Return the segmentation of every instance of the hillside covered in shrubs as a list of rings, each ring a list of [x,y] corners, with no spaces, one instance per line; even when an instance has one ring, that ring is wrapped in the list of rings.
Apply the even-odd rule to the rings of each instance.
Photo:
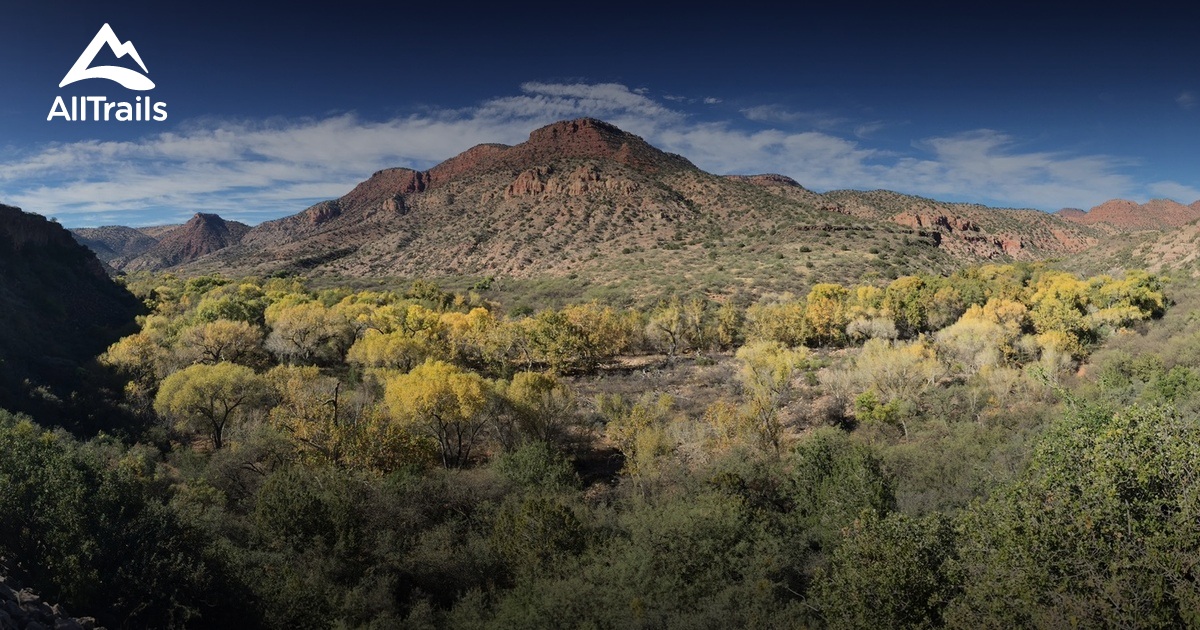
[[[419,281],[402,291],[312,289],[300,278],[129,276],[124,283],[148,307],[137,332],[114,343],[99,359],[126,383],[117,403],[141,428],[127,436],[66,434],[6,412],[0,425],[0,555],[23,582],[111,627],[442,627],[457,628],[934,627],[1183,625],[1200,623],[1194,559],[1200,553],[1197,412],[1200,408],[1200,304],[1162,277],[1140,273],[1081,278],[1040,263],[970,267],[948,276],[917,275],[860,285],[814,284],[805,295],[772,295],[751,303],[688,294],[631,307],[592,302],[544,310],[516,309]]]

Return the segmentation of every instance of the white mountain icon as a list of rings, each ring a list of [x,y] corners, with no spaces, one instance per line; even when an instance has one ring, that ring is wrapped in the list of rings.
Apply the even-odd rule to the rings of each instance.
[[[131,69],[117,66],[103,66],[89,67],[103,46],[107,45],[118,59],[128,54],[148,75],[148,70],[131,41],[123,43],[119,40],[110,25],[105,23],[59,84],[60,88],[84,79],[102,78],[114,81],[131,90],[143,91],[152,89],[156,86],[148,77]]]

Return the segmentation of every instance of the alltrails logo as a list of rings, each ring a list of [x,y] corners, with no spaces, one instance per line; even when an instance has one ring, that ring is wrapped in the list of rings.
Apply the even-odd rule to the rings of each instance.
[[[149,71],[131,41],[121,42],[107,22],[101,28],[59,84],[59,88],[88,79],[106,79],[117,83],[130,90],[145,91],[152,90],[156,86],[146,75]],[[63,96],[57,96],[47,117],[48,122],[60,117],[68,121],[165,121],[168,115],[165,102],[156,103],[148,96],[136,96],[133,102],[109,101],[107,96],[71,96],[69,108]],[[106,45],[118,59],[129,55],[142,70],[143,74],[128,68],[116,66],[91,66],[96,56]]]

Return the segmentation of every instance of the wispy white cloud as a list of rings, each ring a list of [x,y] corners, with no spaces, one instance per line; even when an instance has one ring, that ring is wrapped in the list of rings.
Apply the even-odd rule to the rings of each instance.
[[[1190,110],[1194,108],[1200,100],[1195,93],[1188,91],[1184,91],[1177,96],[1175,100],[1176,102],[1181,108]]]
[[[765,104],[745,108],[740,111],[747,119],[752,121],[773,124],[806,124],[819,129],[829,130],[849,123],[850,118],[820,111],[810,111],[792,110],[776,104]]]
[[[532,129],[565,118],[591,116],[606,119],[666,150],[682,154],[702,168],[717,173],[780,172],[818,191],[839,188],[886,188],[931,196],[1046,208],[1093,205],[1111,197],[1132,196],[1140,189],[1125,173],[1130,162],[1113,157],[1027,150],[1014,138],[998,131],[980,130],[917,140],[903,154],[869,145],[865,139],[882,127],[879,122],[852,123],[834,115],[792,111],[769,105],[742,110],[743,117],[765,124],[748,126],[743,118],[699,122],[673,96],[651,97],[649,91],[615,83],[523,83],[516,94],[494,98],[465,109],[432,109],[383,121],[366,120],[352,112],[313,119],[252,121],[196,120],[173,131],[122,142],[61,143],[0,153],[0,200],[61,218],[66,225],[93,225],[111,218],[139,225],[174,220],[200,210],[252,222],[296,212],[318,200],[339,197],[372,172],[391,165],[424,169],[482,142],[522,142]],[[1161,195],[1198,197],[1186,185],[1159,182]],[[808,123],[814,129],[795,131],[796,121]]]
[[[722,102],[722,98],[712,97],[705,97],[702,102],[709,105],[718,104]]]
[[[904,157],[887,170],[887,187],[913,187],[930,195],[969,200],[993,200],[1010,204],[1046,208],[1080,205],[1094,205],[1114,197],[1134,195],[1136,183],[1124,172],[1133,162],[1105,155],[1072,155],[1060,152],[1022,151],[1014,138],[1001,132],[984,129],[966,132],[951,136],[926,139],[916,144],[928,152],[928,157]]]
[[[1148,184],[1147,188],[1150,194],[1155,197],[1163,197],[1175,200],[1185,204],[1200,200],[1200,188],[1195,187],[1182,184],[1172,181],[1159,181]]]
[[[869,121],[871,122],[860,123],[854,127],[854,135],[861,139],[865,139],[888,126],[882,121]]]

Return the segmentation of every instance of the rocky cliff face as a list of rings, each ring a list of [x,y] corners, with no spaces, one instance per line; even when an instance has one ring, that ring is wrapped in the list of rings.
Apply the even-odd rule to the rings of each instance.
[[[1096,231],[1037,210],[988,208],[974,204],[950,203],[887,191],[833,191],[823,196],[836,205],[832,210],[863,218],[882,219],[920,231],[935,233],[940,247],[958,259],[975,260],[995,259],[1035,260],[1081,252],[1095,245],[1099,235]]]
[[[79,380],[80,368],[134,326],[134,318],[143,308],[136,298],[114,283],[93,253],[77,242],[67,230],[39,215],[25,213],[16,208],[0,205],[0,316],[0,407],[16,411],[31,411],[50,424],[62,415]],[[99,410],[81,410],[81,418],[96,414]]]

